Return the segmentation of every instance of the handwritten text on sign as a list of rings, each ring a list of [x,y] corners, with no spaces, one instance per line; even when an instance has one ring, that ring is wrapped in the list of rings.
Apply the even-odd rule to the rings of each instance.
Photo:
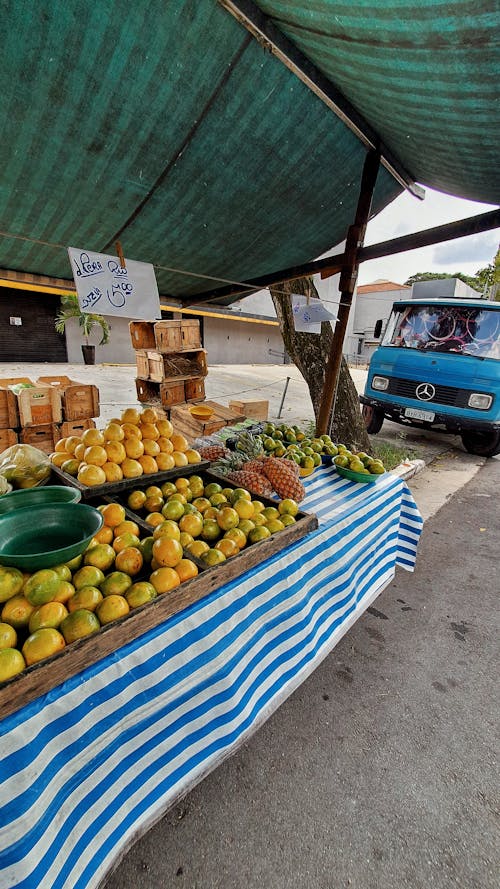
[[[80,307],[83,312],[96,312],[100,314],[131,318],[148,319],[161,318],[158,289],[153,265],[126,259],[126,267],[122,268],[116,256],[94,253],[69,246],[68,251]]]

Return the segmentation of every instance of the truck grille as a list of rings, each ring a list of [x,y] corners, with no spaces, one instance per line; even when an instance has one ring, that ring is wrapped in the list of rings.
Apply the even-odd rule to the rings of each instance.
[[[415,399],[421,403],[440,404],[456,407],[463,408],[467,407],[469,398],[472,390],[465,390],[449,386],[435,385],[435,394],[434,398],[428,401],[422,401],[416,397],[416,389],[424,380],[417,381],[398,378],[390,378],[387,392],[400,397]]]

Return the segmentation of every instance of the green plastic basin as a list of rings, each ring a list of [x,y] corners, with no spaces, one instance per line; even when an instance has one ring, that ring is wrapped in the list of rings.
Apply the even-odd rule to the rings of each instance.
[[[354,471],[347,468],[335,465],[337,473],[343,477],[353,481],[366,484],[375,483],[381,478],[383,474],[367,474]]]
[[[11,511],[28,507],[38,509],[39,506],[46,505],[50,503],[79,502],[81,498],[81,492],[76,488],[65,486],[43,486],[25,489],[20,489],[4,495],[0,497],[0,516]]]
[[[0,565],[16,567],[23,571],[32,572],[69,561],[84,552],[93,537],[102,526],[104,518],[99,511],[89,505],[78,503],[50,503],[40,507],[15,510],[0,516]]]

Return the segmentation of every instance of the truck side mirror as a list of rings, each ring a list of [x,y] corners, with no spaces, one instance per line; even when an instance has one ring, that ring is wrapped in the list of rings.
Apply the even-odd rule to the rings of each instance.
[[[380,338],[382,330],[383,321],[384,320],[380,319],[376,321],[374,328],[374,338],[376,339]]]

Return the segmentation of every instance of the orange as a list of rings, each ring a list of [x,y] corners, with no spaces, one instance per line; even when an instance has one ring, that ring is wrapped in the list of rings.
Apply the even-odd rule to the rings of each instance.
[[[127,547],[134,547],[139,545],[140,541],[139,536],[134,534],[130,532],[126,532],[116,537],[115,536],[112,546],[116,554]]]
[[[125,439],[124,446],[126,453],[126,457],[136,460],[144,454],[144,445],[141,439],[134,437],[130,437],[132,438]]]
[[[133,478],[140,477],[143,473],[143,469],[141,465],[137,460],[127,457],[121,464],[122,473],[125,478]]]
[[[280,514],[277,508],[273,507],[264,507],[266,508],[262,511],[262,515],[266,518],[266,522],[272,519],[280,519]]]
[[[80,465],[80,461],[74,458],[70,458],[65,460],[60,467],[63,471],[72,476],[75,477],[77,476]]]
[[[271,534],[277,533],[277,532],[282,530],[286,527],[281,520],[277,519],[270,519],[264,527],[267,527]]]
[[[77,436],[69,436],[66,440],[65,449],[67,454],[74,454],[76,448],[81,442],[81,438]]]
[[[254,507],[251,501],[244,498],[241,498],[233,502],[233,507],[236,512],[241,519],[251,519],[254,514]]]
[[[281,516],[281,521],[284,526],[287,527],[290,525],[295,523],[296,519],[292,516],[288,514],[285,514]]]
[[[125,573],[130,576],[134,576],[140,573],[143,565],[143,557],[140,548],[133,546],[123,548],[116,556],[115,565],[117,570]]]
[[[171,481],[167,481],[162,484],[160,489],[163,497],[168,498],[173,494],[178,493],[174,483]]]
[[[224,537],[233,540],[240,549],[244,548],[247,542],[247,539],[244,533],[238,527],[231,529],[224,534]]]
[[[271,532],[269,530],[265,525],[255,527],[249,534],[249,538],[250,543],[255,543],[259,541],[267,538],[271,536]]]
[[[4,622],[0,622],[0,650],[8,648],[15,648],[17,641],[17,634],[15,629],[10,625]]]
[[[226,496],[222,492],[214,494],[209,498],[210,502],[213,507],[219,507],[225,504],[229,506]]]
[[[64,618],[68,615],[68,611],[64,604],[57,602],[50,602],[36,608],[29,618],[29,632],[33,633],[37,630],[45,627],[52,628],[58,628]]]
[[[213,548],[202,554],[201,558],[204,563],[208,566],[213,566],[221,563],[225,561],[226,557],[223,552],[219,549]]]
[[[175,568],[183,557],[183,550],[180,541],[166,537],[161,537],[154,541],[152,549],[153,558],[160,566],[165,567]]]
[[[143,491],[139,490],[133,490],[129,495],[127,500],[127,504],[130,509],[136,511],[143,508],[144,504],[146,500],[146,495]]]
[[[55,596],[52,601],[57,602],[64,604],[68,601],[75,592],[75,588],[71,582],[65,581],[61,581],[56,595]]]
[[[21,592],[24,584],[24,579],[21,571],[13,567],[8,567],[0,566],[0,602],[4,602],[13,596]]]
[[[211,541],[217,540],[221,533],[221,531],[218,522],[214,519],[208,518],[210,519],[204,519],[202,529],[201,536],[204,540]]]
[[[240,517],[237,511],[231,507],[222,507],[219,511],[216,521],[221,529],[227,531],[237,527]]]
[[[65,640],[63,636],[57,629],[45,627],[36,630],[27,638],[22,648],[22,653],[28,666],[32,665],[52,656],[65,648]]]
[[[112,622],[128,614],[130,610],[129,604],[123,596],[117,595],[111,595],[103,599],[103,600],[97,607],[96,612],[101,625],[104,625]]]
[[[170,539],[180,540],[180,529],[178,525],[175,521],[164,519],[161,524],[156,527],[153,533],[154,540],[164,537]]]
[[[31,576],[24,585],[24,594],[26,598],[32,605],[36,606],[41,605],[52,600],[57,593],[61,580],[57,572],[51,569],[42,569]]]
[[[144,454],[143,456],[139,456],[138,461],[142,467],[144,474],[150,474],[158,472],[159,468],[157,462],[154,457]]]
[[[97,466],[103,466],[108,460],[108,456],[104,447],[99,445],[93,445],[86,448],[84,455],[84,460],[87,464]]]
[[[150,577],[150,581],[158,594],[161,594],[169,591],[180,585],[180,579],[175,569],[168,567],[161,567],[152,572]]]
[[[138,524],[134,521],[130,519],[126,518],[114,528],[114,537],[119,536],[126,533],[130,533],[136,536],[140,536],[140,530]]]
[[[102,570],[94,566],[86,565],[78,570],[73,577],[73,584],[76,590],[78,590],[86,586],[95,586],[99,587],[104,580],[105,576]]]
[[[198,567],[192,560],[187,558],[182,558],[175,567],[176,572],[180,579],[181,583],[186,581],[198,575],[199,571]]]
[[[124,433],[122,428],[120,424],[114,422],[110,422],[103,431],[103,435],[106,442],[121,442],[124,437]]]
[[[85,452],[86,448],[85,444],[84,443],[80,441],[78,445],[76,447],[74,453],[74,457],[80,461],[83,461],[83,456]]]
[[[156,441],[160,436],[160,432],[155,424],[147,423],[141,423],[139,428],[141,429],[143,439],[148,439]]]
[[[75,571],[79,568],[81,564],[83,559],[83,555],[81,554],[76,556],[71,560],[69,560],[65,563],[71,571]]]
[[[146,497],[163,497],[162,487],[152,484],[145,489],[145,493]]]
[[[130,423],[124,423],[121,427],[124,434],[124,440],[130,439],[131,437],[142,439],[142,434],[138,426]]]
[[[109,527],[114,528],[120,525],[120,523],[124,522],[126,518],[126,512],[124,507],[118,503],[113,502],[104,505],[100,510],[104,520],[104,524]]]
[[[180,541],[183,550],[188,548],[188,546],[194,542],[194,537],[187,532],[181,531],[180,537]]]
[[[176,493],[169,495],[168,500],[179,500],[181,503],[186,504],[189,496],[191,499],[191,494],[190,489],[186,489],[185,494],[178,491]]]
[[[178,450],[174,450],[171,455],[174,461],[176,467],[180,467],[188,465],[188,459],[184,453]]]
[[[144,454],[145,456],[149,456],[156,457],[160,452],[160,448],[156,440],[143,436]]]
[[[193,543],[188,545],[187,549],[190,553],[196,557],[199,557],[211,547],[205,541],[197,539]]]
[[[60,627],[62,633],[67,644],[90,635],[96,632],[100,629],[100,624],[98,619],[94,613],[87,609],[80,608],[72,612],[65,618]]]
[[[84,555],[84,565],[94,566],[104,572],[110,569],[114,564],[116,553],[112,546],[108,544],[98,544],[88,549],[87,550]]]
[[[50,462],[58,468],[62,468],[63,464],[68,461],[68,454],[65,452],[55,452],[50,455]]]
[[[130,587],[125,596],[126,599],[130,608],[135,608],[147,603],[156,597],[157,593],[154,587],[150,582],[142,581],[134,584]]]
[[[55,445],[55,452],[66,452],[66,438],[61,438],[63,439],[58,440]]]
[[[104,447],[107,454],[108,461],[121,464],[127,455],[125,448],[121,441],[113,440],[106,442]]]
[[[215,543],[215,549],[219,550],[223,553],[226,558],[238,554],[240,550],[236,543],[232,540],[228,538],[224,538]]]
[[[141,414],[139,410],[135,408],[127,408],[122,412],[121,417],[122,424],[125,423],[129,424],[138,425],[141,418]]]
[[[0,651],[0,682],[4,682],[12,678],[24,670],[26,663],[21,652],[14,648],[10,647]]]
[[[77,479],[83,484],[90,487],[100,485],[106,483],[106,475],[101,466],[83,464],[83,467],[80,468],[78,472]]]
[[[124,595],[132,584],[130,576],[122,571],[114,571],[107,575],[107,576],[100,586],[101,591],[104,596],[113,595]]]
[[[147,515],[145,519],[146,523],[152,527],[156,527],[164,523],[164,518],[160,512],[152,512]]]
[[[142,410],[140,416],[140,424],[155,424],[159,418],[157,412],[154,408],[149,407]]]
[[[165,519],[176,521],[180,520],[184,515],[184,505],[178,500],[169,500],[162,508],[161,512]]]
[[[202,513],[211,506],[210,501],[207,497],[199,496],[192,501],[192,505],[201,513]]]
[[[119,464],[112,462],[106,462],[102,467],[106,476],[107,482],[114,482],[119,481],[123,479],[123,473],[121,469]]]
[[[113,529],[105,525],[94,535],[94,538],[98,543],[109,544],[112,542],[114,536],[113,533]]]
[[[173,425],[169,420],[165,419],[161,419],[156,422],[157,428],[160,434],[160,436],[169,439],[173,436]]]
[[[174,449],[172,443],[169,439],[164,436],[160,436],[157,440],[156,444],[157,443],[161,452],[163,452],[167,454],[171,454]]]
[[[94,611],[99,603],[103,599],[103,595],[97,587],[87,586],[82,588],[77,592],[68,600],[67,605],[69,612],[72,613],[80,609],[85,609],[89,611]]]
[[[235,502],[239,499],[244,499],[251,500],[251,496],[249,492],[245,489],[241,488],[235,488],[232,492],[230,497],[231,503]]]
[[[189,448],[184,452],[189,464],[197,463],[201,462],[202,459],[200,454],[196,449]]]
[[[98,430],[94,428],[85,430],[82,434],[81,439],[83,444],[87,447],[97,445],[103,445],[105,440],[103,434]]]
[[[162,496],[157,494],[152,494],[145,499],[144,508],[149,512],[160,512],[164,504],[164,500]]]
[[[296,501],[290,498],[285,498],[279,502],[278,506],[278,510],[281,516],[286,515],[296,516],[299,509],[299,507]]]
[[[56,566],[51,569],[56,572],[60,579],[66,581],[71,581],[71,570],[67,564],[61,564]]]
[[[201,514],[189,513],[181,517],[179,521],[179,527],[182,532],[186,532],[194,538],[199,536],[203,529],[203,518]]]
[[[255,526],[256,526],[254,522],[248,519],[241,519],[237,527],[239,529],[244,533],[247,538],[249,533]]]
[[[174,459],[171,454],[160,452],[156,458],[157,465],[159,471],[166,471],[175,468],[175,463]]]
[[[174,450],[175,451],[183,452],[187,450],[189,446],[187,439],[183,435],[179,433],[174,432],[170,437]]]
[[[152,547],[155,539],[151,536],[149,536],[141,539],[139,547],[141,553],[143,557],[144,562],[150,563],[152,559]]]

